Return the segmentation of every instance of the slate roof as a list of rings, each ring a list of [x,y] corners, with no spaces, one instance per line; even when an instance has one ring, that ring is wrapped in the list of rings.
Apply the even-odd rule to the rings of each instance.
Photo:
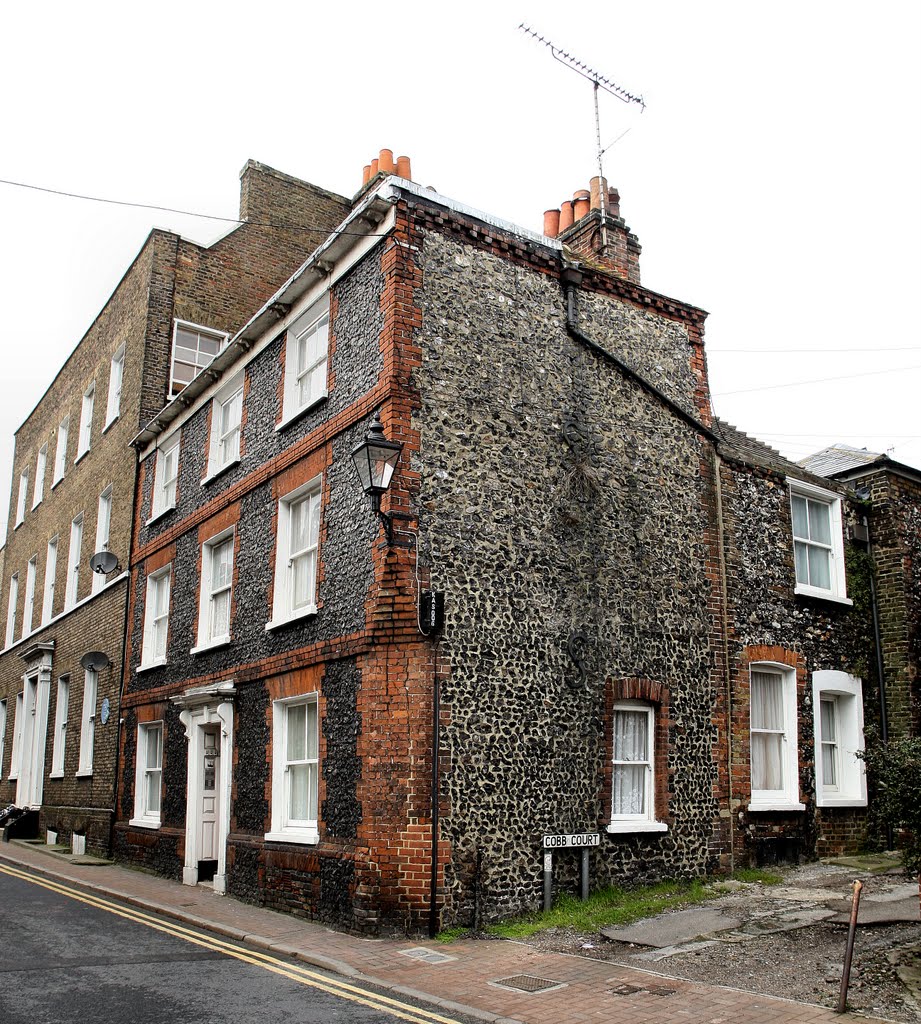
[[[819,475],[830,476],[867,466],[879,460],[886,460],[886,456],[863,448],[857,448],[844,443],[836,443],[800,461],[799,465],[811,472]]]
[[[712,430],[721,438],[722,442],[731,453],[746,462],[796,476],[802,476],[804,471],[815,474],[817,471],[786,459],[775,449],[740,430],[733,425],[714,416]]]

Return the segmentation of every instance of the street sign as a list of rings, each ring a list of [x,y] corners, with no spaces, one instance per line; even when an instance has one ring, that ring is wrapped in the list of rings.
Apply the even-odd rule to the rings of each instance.
[[[573,834],[546,835],[543,838],[543,846],[547,849],[583,848],[600,846],[600,833],[577,833]]]

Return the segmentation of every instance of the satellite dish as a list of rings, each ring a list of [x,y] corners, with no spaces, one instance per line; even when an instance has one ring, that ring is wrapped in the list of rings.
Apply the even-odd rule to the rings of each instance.
[[[98,651],[89,651],[81,658],[80,663],[84,670],[89,671],[96,671],[108,667],[111,663],[109,658],[104,652]]]
[[[107,550],[103,550],[94,554],[90,560],[90,568],[96,573],[105,575],[112,572],[119,567],[118,559],[115,554]]]

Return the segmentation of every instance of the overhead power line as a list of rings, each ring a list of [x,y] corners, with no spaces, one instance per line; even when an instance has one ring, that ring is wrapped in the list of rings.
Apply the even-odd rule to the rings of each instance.
[[[821,378],[803,381],[788,382],[774,385],[765,385],[757,387],[717,393],[712,396],[716,398],[761,391],[803,386],[849,379],[855,379],[875,375],[908,371],[921,369],[921,365],[895,368],[872,371],[866,371],[862,373]]]
[[[902,347],[866,347],[844,348],[807,348],[799,347],[795,348],[759,349],[737,348],[707,348],[708,354],[762,354],[771,355],[776,354],[823,353],[865,353],[888,352],[921,352],[921,346],[906,346]]]
[[[0,178],[0,184],[7,185],[64,197],[111,205],[172,213],[190,217],[240,225],[247,224],[256,226],[306,231],[311,230],[328,233],[328,229],[324,227],[277,221],[242,220],[238,218],[195,212],[161,205],[121,200],[66,191]],[[366,237],[384,237],[373,233],[338,231],[339,235],[360,235]]]

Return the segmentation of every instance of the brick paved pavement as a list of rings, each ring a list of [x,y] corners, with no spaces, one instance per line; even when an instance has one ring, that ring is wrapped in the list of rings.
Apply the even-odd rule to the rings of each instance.
[[[72,882],[140,907],[339,973],[376,984],[397,993],[411,994],[440,1007],[443,1012],[463,1012],[497,1024],[743,1024],[830,1024],[834,1022],[875,1021],[871,1018],[836,1014],[826,1008],[725,988],[673,979],[590,959],[537,951],[523,944],[505,941],[458,941],[447,946],[425,940],[362,939],[214,894],[204,886],[192,887],[118,866],[79,864],[27,844],[0,843],[0,860],[66,882]],[[535,994],[501,987],[497,982],[518,976],[540,979],[558,986]],[[433,965],[403,954],[408,949],[434,950],[453,958]]]

